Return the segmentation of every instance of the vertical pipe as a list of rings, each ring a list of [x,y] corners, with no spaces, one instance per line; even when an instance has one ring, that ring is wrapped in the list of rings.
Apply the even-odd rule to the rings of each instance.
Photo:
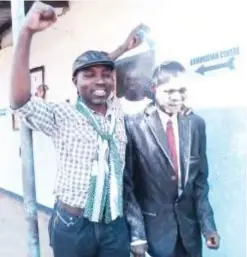
[[[21,138],[21,146],[22,168],[22,175],[23,189],[24,205],[26,213],[26,218],[28,225],[28,257],[40,257],[39,233],[38,228],[36,197],[35,178],[34,167],[33,144],[32,131],[27,127],[23,124],[21,124],[20,132]],[[18,37],[21,26],[25,17],[25,0],[11,0],[12,31],[13,43],[14,47],[16,46],[16,42]]]

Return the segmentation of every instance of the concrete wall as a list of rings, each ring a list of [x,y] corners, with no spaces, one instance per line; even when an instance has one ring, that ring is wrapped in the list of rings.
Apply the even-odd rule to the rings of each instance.
[[[246,64],[246,42],[243,36],[244,27],[243,8],[238,0],[233,2],[228,6],[222,1],[208,1],[203,4],[199,1],[191,0],[183,1],[109,1],[80,1],[72,2],[70,10],[66,15],[62,16],[54,27],[45,32],[36,35],[32,47],[31,67],[45,65],[46,73],[46,82],[50,88],[48,96],[50,100],[59,101],[75,95],[71,81],[71,65],[75,57],[84,50],[96,48],[110,51],[121,43],[131,28],[141,21],[146,22],[151,27],[153,36],[157,41],[157,61],[173,58],[178,59],[187,67],[191,75],[189,81],[189,102],[205,119],[207,123],[209,166],[210,164],[210,197],[214,209],[217,224],[222,237],[222,248],[217,252],[205,250],[205,256],[230,257],[235,256],[244,257],[246,237],[246,139],[246,108],[245,93],[246,77],[244,68]],[[18,156],[19,149],[19,132],[11,132],[11,124],[10,117],[0,117],[0,151],[2,159],[0,173],[0,187],[21,194],[22,190],[20,160]],[[54,150],[49,139],[39,133],[35,133],[34,138],[37,193],[38,202],[51,207],[53,203],[52,191],[56,170],[56,164],[54,160]],[[233,47],[239,47],[240,55],[236,57],[235,63],[236,69],[232,71],[225,69],[209,73],[204,76],[194,74],[195,67],[190,65],[190,59],[213,52],[224,50]],[[1,107],[8,105],[9,72],[12,50],[10,46],[0,51],[0,70],[1,92],[0,99]]]

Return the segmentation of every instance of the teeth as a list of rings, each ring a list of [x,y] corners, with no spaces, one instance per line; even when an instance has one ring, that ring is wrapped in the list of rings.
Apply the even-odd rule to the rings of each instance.
[[[105,96],[106,95],[106,91],[104,90],[98,90],[94,91],[94,94],[98,96]]]

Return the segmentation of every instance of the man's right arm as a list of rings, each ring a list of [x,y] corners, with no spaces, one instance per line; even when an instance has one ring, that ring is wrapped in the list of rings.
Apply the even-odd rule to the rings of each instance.
[[[20,32],[14,52],[13,59],[11,77],[10,101],[11,108],[15,110],[23,106],[30,98],[31,87],[31,83],[29,67],[29,62],[30,50],[32,35],[31,31],[23,27]]]
[[[18,37],[14,51],[13,57],[11,77],[10,99],[10,106],[27,125],[33,129],[40,130],[51,136],[55,126],[55,120],[53,108],[53,105],[47,103],[41,99],[35,98],[31,98],[31,81],[29,68],[30,50],[32,38],[35,32],[41,31],[52,25],[56,20],[55,12],[51,6],[39,2],[35,2],[26,17]]]
[[[50,6],[40,2],[35,2],[27,14],[24,21],[17,40],[13,56],[12,70],[11,75],[10,103],[13,110],[17,109],[23,106],[30,99],[31,85],[31,81],[29,69],[29,63],[31,42],[33,36],[36,32],[41,31],[51,26],[56,20],[56,14],[54,9]]]
[[[52,136],[54,132],[56,127],[54,114],[53,105],[52,105],[37,97],[31,97],[31,81],[29,67],[30,45],[31,47],[32,33],[27,29],[23,28],[20,32],[14,54],[13,59],[11,79],[10,104],[11,108],[20,119],[23,122],[30,128],[34,130],[38,130],[44,132],[47,136]]]

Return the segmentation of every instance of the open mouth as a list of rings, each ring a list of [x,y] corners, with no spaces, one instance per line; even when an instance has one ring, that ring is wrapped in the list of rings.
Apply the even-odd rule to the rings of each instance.
[[[93,95],[99,97],[103,97],[107,95],[107,91],[102,89],[100,90],[95,90],[93,93]]]
[[[181,105],[181,102],[173,102],[169,104],[172,106],[177,106]]]

